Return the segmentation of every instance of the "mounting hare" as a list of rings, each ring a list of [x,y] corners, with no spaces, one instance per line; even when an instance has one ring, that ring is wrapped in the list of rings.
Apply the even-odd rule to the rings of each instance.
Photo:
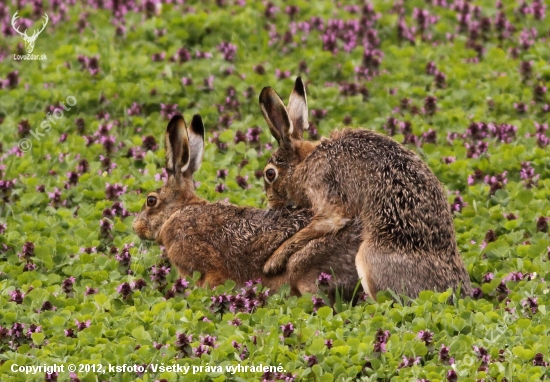
[[[196,270],[202,274],[198,285],[208,284],[212,288],[231,278],[239,286],[244,286],[247,281],[260,278],[265,286],[275,289],[286,283],[290,284],[293,295],[318,291],[317,281],[321,273],[335,274],[336,278],[331,279],[327,288],[328,295],[334,298],[335,287],[342,289],[344,298],[350,299],[358,282],[354,261],[361,239],[361,226],[358,220],[336,234],[313,240],[302,249],[303,256],[307,261],[298,263],[293,271],[298,277],[291,278],[288,273],[268,277],[263,274],[262,268],[268,258],[283,242],[309,223],[313,214],[310,210],[265,210],[220,203],[209,203],[195,194],[193,175],[201,165],[204,148],[204,126],[200,116],[195,115],[188,129],[182,116],[174,116],[168,124],[165,136],[167,181],[160,190],[148,193],[145,205],[134,221],[133,228],[141,239],[155,240],[166,248],[167,255],[182,277],[191,276]]]
[[[377,292],[387,289],[415,298],[421,290],[443,291],[461,285],[462,294],[469,294],[471,290],[469,276],[457,248],[451,209],[442,185],[426,164],[414,153],[389,137],[373,131],[358,129],[347,129],[333,132],[330,138],[315,142],[303,141],[302,134],[308,127],[308,111],[305,87],[298,76],[287,108],[274,90],[269,87],[264,88],[259,96],[260,106],[270,130],[279,146],[269,160],[264,170],[264,178],[269,208],[277,209],[290,206],[311,208],[315,215],[308,225],[282,244],[263,267],[266,274],[275,274],[283,271],[287,262],[299,263],[302,256],[315,254],[299,252],[308,242],[340,231],[356,218],[363,224],[362,243],[356,256],[356,267],[364,289],[374,298]]]

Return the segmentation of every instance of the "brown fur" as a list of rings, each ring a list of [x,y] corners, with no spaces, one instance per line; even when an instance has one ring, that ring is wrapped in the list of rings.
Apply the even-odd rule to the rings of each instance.
[[[330,138],[315,144],[308,143],[296,137],[296,131],[303,131],[300,120],[291,114],[286,117],[275,116],[271,113],[286,113],[283,103],[271,88],[264,88],[260,97],[260,104],[272,133],[279,143],[279,147],[273,154],[264,171],[269,207],[274,208],[291,205],[311,208],[315,214],[309,225],[287,240],[273,255],[263,268],[266,273],[273,274],[283,270],[288,259],[296,262],[297,252],[311,240],[341,231],[351,219],[359,219],[363,224],[362,243],[356,257],[356,266],[364,288],[373,298],[378,291],[389,289],[415,298],[421,290],[443,291],[461,285],[462,294],[469,294],[471,290],[469,276],[457,248],[451,209],[442,185],[426,164],[413,152],[385,135],[363,129],[349,129],[333,132]],[[291,102],[297,103],[296,94],[302,94],[302,109],[308,110],[304,87],[298,77],[295,87],[302,90],[291,94]],[[270,182],[265,171],[270,168],[278,169],[278,177]],[[278,102],[277,107],[265,103]]]
[[[244,286],[247,281],[261,278],[263,284],[275,290],[288,282],[294,295],[317,291],[317,281],[321,272],[335,275],[326,291],[333,299],[336,287],[342,290],[344,298],[350,299],[358,281],[354,261],[361,239],[361,225],[358,219],[336,235],[329,235],[310,242],[301,251],[300,262],[290,264],[287,272],[268,277],[262,273],[263,264],[281,244],[309,223],[313,214],[308,210],[265,210],[220,203],[209,203],[195,195],[192,176],[200,164],[203,149],[196,137],[204,134],[202,119],[195,117],[189,129],[189,139],[180,131],[173,131],[176,126],[182,126],[183,119],[170,122],[166,136],[167,156],[166,160],[169,177],[165,185],[159,190],[148,195],[157,197],[156,206],[145,205],[134,221],[133,228],[142,239],[155,240],[166,248],[169,259],[183,277],[190,276],[196,271],[202,273],[198,285],[218,286],[231,278],[239,286]],[[187,162],[192,165],[183,173],[179,170],[185,167]],[[182,149],[173,149],[178,144],[187,145]]]

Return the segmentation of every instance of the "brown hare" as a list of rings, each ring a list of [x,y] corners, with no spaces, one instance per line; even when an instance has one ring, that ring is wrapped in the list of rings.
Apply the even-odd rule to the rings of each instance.
[[[148,193],[145,204],[133,223],[133,229],[141,239],[154,240],[165,247],[170,261],[178,270],[182,277],[190,276],[196,271],[202,273],[198,285],[218,286],[229,279],[234,280],[238,286],[244,286],[247,281],[261,278],[264,286],[275,289],[288,282],[294,295],[318,291],[317,281],[322,272],[333,275],[325,289],[333,300],[336,287],[343,292],[343,298],[350,299],[358,282],[354,261],[361,239],[361,226],[358,219],[335,235],[330,235],[312,241],[302,249],[306,260],[296,265],[302,268],[294,270],[295,278],[289,278],[287,272],[268,277],[263,274],[262,268],[268,258],[283,242],[309,223],[313,214],[307,209],[291,211],[284,209],[278,211],[236,206],[222,203],[209,203],[196,195],[194,189],[193,174],[200,167],[204,149],[204,126],[200,116],[195,115],[188,129],[182,116],[174,116],[168,124],[165,136],[167,181],[161,189]]]
[[[323,139],[319,143],[302,140],[302,132],[308,128],[308,108],[304,84],[298,76],[287,107],[271,87],[264,88],[259,96],[260,106],[269,128],[279,147],[272,155],[263,172],[269,208],[277,209],[290,206],[313,209],[314,215],[311,222],[279,247],[264,266],[264,273],[273,275],[283,271],[287,263],[298,264],[302,256],[315,256],[314,252],[300,252],[310,241],[344,230],[349,222],[359,218],[363,227],[362,242],[356,257],[356,268],[365,291],[374,298],[379,291],[389,289],[413,298],[423,290],[443,291],[461,285],[462,295],[469,294],[471,290],[469,276],[457,248],[451,209],[442,185],[427,165],[413,152],[389,137],[373,131],[358,129],[347,129],[332,132],[330,139]]]

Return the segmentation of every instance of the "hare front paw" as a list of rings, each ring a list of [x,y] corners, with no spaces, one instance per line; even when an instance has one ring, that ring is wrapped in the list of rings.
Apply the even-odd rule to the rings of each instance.
[[[263,272],[267,275],[274,275],[283,272],[286,266],[287,261],[291,254],[289,250],[289,246],[284,244],[278,248],[268,260],[265,264],[263,268]]]

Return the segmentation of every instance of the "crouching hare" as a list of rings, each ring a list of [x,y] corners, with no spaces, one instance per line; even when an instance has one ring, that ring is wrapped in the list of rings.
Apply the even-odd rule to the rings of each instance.
[[[314,252],[300,252],[312,240],[347,229],[349,223],[358,219],[362,224],[362,242],[356,257],[356,268],[365,291],[374,298],[377,292],[387,289],[415,298],[422,290],[444,291],[461,285],[462,295],[469,294],[471,290],[470,279],[457,247],[451,209],[442,185],[427,165],[413,152],[389,137],[373,131],[358,129],[346,129],[333,132],[330,138],[315,142],[303,141],[302,134],[308,127],[308,111],[305,87],[298,76],[287,108],[274,90],[269,87],[264,88],[259,97],[260,107],[271,132],[279,147],[272,155],[263,172],[269,208],[279,209],[291,206],[313,209],[314,215],[311,222],[279,247],[264,266],[264,273],[273,275],[283,271],[288,261],[298,263],[302,256],[316,256]]]
[[[361,226],[358,219],[337,233],[324,236],[310,242],[301,250],[300,262],[288,265],[296,277],[291,277],[286,272],[270,277],[263,274],[262,268],[268,258],[282,243],[308,224],[314,214],[309,210],[265,210],[220,203],[209,203],[195,194],[193,174],[200,167],[204,149],[204,126],[200,116],[195,115],[188,129],[182,116],[174,116],[169,122],[165,135],[167,181],[161,189],[148,193],[145,204],[133,223],[133,229],[141,239],[154,240],[165,247],[170,261],[178,270],[182,277],[190,276],[196,271],[201,273],[200,285],[218,286],[229,279],[234,280],[238,286],[244,286],[246,281],[261,278],[263,285],[276,290],[283,284],[289,284],[294,295],[318,291],[318,280],[321,273],[334,274],[326,288],[328,295],[333,299],[336,287],[343,292],[343,298],[350,299],[358,282],[354,261],[361,239]]]

